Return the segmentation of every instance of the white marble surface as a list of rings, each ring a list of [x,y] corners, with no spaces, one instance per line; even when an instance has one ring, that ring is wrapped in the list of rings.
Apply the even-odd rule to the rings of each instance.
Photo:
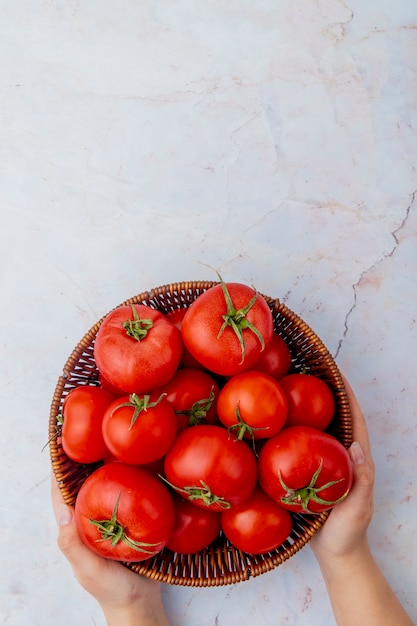
[[[220,269],[225,278],[253,283],[263,292],[282,299],[317,331],[353,384],[368,420],[377,470],[376,509],[369,537],[380,565],[412,617],[417,620],[416,452],[417,444],[416,325],[417,281],[417,116],[417,8],[414,0],[260,0],[255,2],[168,0],[0,0],[0,44],[1,376],[1,517],[0,622],[6,626],[104,625],[99,607],[78,585],[55,544],[56,530],[49,500],[49,455],[41,450],[46,441],[50,399],[59,373],[71,349],[98,318],[119,302],[148,288],[174,281],[214,278],[210,266]],[[273,572],[235,586],[202,590],[168,586],[163,592],[174,626],[311,625],[334,623],[319,570],[308,546]]]

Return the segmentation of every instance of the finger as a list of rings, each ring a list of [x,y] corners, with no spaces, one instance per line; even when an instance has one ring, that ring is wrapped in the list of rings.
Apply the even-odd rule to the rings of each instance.
[[[350,384],[347,379],[343,376],[343,378],[351,409],[353,425],[353,440],[359,442],[367,462],[373,463],[368,430],[365,419],[357,399]]]
[[[59,527],[64,526],[72,522],[73,515],[73,511],[71,507],[67,506],[64,501],[62,494],[60,490],[55,476],[52,471],[51,478],[51,494],[54,513],[56,521]]]
[[[350,384],[344,376],[343,378],[352,412],[353,428],[353,443],[349,450],[350,455],[353,463],[354,481],[354,485],[351,493],[349,497],[349,506],[355,509],[359,514],[363,514],[368,524],[372,516],[373,508],[373,493],[375,474],[368,431],[362,411]]]
[[[59,530],[57,542],[60,549],[66,558],[73,564],[80,561],[80,559],[95,559],[95,555],[92,557],[91,553],[81,540],[77,531],[73,509],[65,504],[60,490],[53,472],[51,478],[51,491],[53,507],[56,520]]]
[[[51,475],[51,491],[52,503],[55,517],[58,524],[59,510],[61,504],[64,504],[64,501],[56,479],[54,472],[52,470]]]

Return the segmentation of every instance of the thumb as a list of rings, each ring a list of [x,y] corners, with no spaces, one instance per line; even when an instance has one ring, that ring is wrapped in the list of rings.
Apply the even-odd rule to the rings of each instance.
[[[353,488],[349,497],[351,507],[353,504],[359,513],[368,519],[372,516],[373,508],[374,468],[372,459],[368,459],[365,454],[359,441],[354,441],[348,450],[352,461],[354,478]]]
[[[53,509],[58,528],[57,545],[70,564],[77,579],[84,588],[94,595],[94,582],[100,578],[106,565],[107,561],[99,557],[84,544],[78,532],[77,526],[74,514],[74,508],[65,504],[56,480],[52,473],[51,489]]]
[[[71,561],[75,560],[78,553],[83,550],[83,546],[78,534],[74,517],[74,513],[72,508],[63,503],[58,505],[57,513],[58,535],[57,542],[61,551],[68,560]]]
[[[54,475],[52,473],[51,488],[52,502],[55,517],[58,528],[58,533],[57,544],[63,554],[71,563],[76,562],[84,558],[86,549],[78,533],[77,526],[75,520],[73,507],[67,505],[64,501]]]

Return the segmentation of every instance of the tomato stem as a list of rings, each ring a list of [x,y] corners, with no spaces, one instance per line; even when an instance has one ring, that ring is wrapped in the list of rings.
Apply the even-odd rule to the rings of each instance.
[[[131,548],[146,554],[154,554],[155,550],[150,550],[147,548],[155,548],[159,543],[153,543],[139,542],[132,539],[126,535],[124,527],[117,522],[117,512],[121,494],[120,490],[110,520],[97,520],[89,519],[90,523],[97,527],[98,530],[101,534],[101,538],[96,540],[96,542],[110,541],[113,548],[121,541],[122,541]]]
[[[246,433],[250,433],[249,434],[254,442],[254,432],[260,430],[268,430],[268,427],[252,427],[242,419],[239,407],[239,402],[237,402],[235,412],[237,423],[232,425],[228,427],[228,432],[237,431],[237,434],[235,440],[243,440]]]
[[[300,505],[303,512],[311,514],[312,513],[316,513],[308,508],[310,501],[327,506],[330,508],[344,500],[348,494],[349,490],[348,488],[345,493],[337,499],[333,501],[329,501],[321,498],[318,493],[331,487],[334,485],[344,481],[344,477],[338,480],[330,481],[325,484],[318,487],[315,486],[323,467],[323,459],[321,459],[319,466],[312,478],[309,485],[303,488],[295,490],[290,488],[285,484],[280,471],[278,473],[278,478],[282,487],[286,491],[286,495],[281,498],[282,503],[291,505],[295,504]]]
[[[175,411],[176,415],[184,415],[188,417],[188,425],[193,426],[206,423],[206,419],[207,413],[211,407],[215,398],[214,387],[212,387],[210,393],[209,397],[197,401],[192,405],[191,409],[185,410],[179,410]]]
[[[123,407],[131,407],[135,409],[130,423],[129,430],[131,430],[136,422],[140,413],[156,406],[167,394],[163,392],[158,399],[154,401],[150,401],[151,396],[148,393],[141,397],[134,393],[129,395],[129,401],[119,404],[113,408],[112,412],[110,417],[112,417],[117,410]]]
[[[247,314],[254,305],[259,294],[255,291],[254,295],[247,305],[240,309],[236,309],[233,303],[226,284],[219,273],[217,273],[220,281],[227,308],[227,313],[221,316],[224,321],[218,333],[218,338],[222,335],[226,327],[230,327],[236,335],[240,343],[242,359],[240,363],[243,363],[245,358],[245,344],[243,336],[243,331],[247,329],[254,333],[261,343],[261,350],[264,350],[265,344],[263,336],[260,332],[246,317]]]
[[[213,506],[211,505],[216,504],[221,508],[226,510],[231,508],[231,503],[223,498],[212,493],[208,485],[202,480],[200,480],[201,486],[186,486],[182,488],[174,485],[161,475],[158,476],[177,492],[184,495],[189,501],[198,500],[202,500],[207,507]]]
[[[55,426],[55,432],[48,440],[44,445],[41,450],[42,453],[49,445],[50,445],[52,441],[56,441],[62,435],[63,419],[63,415],[59,413],[56,417],[57,423]]]
[[[122,325],[125,330],[127,335],[133,339],[140,341],[144,339],[153,325],[153,321],[150,319],[140,319],[137,312],[136,308],[132,305],[131,306],[133,316],[133,320],[126,320]]]

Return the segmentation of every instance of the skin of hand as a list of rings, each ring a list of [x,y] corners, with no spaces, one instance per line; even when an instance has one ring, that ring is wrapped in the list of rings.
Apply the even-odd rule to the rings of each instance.
[[[348,381],[343,379],[351,408],[353,423],[353,443],[349,451],[353,462],[354,478],[354,486],[346,499],[334,508],[322,529],[311,539],[310,546],[317,557],[329,558],[334,557],[342,557],[356,550],[362,550],[367,544],[367,530],[372,518],[374,509],[373,496],[375,473],[366,423],[356,398]]]
[[[74,510],[65,504],[55,478],[52,472],[51,488],[53,508],[58,527],[58,546],[71,565],[75,576],[82,587],[96,599],[100,605],[106,618],[108,626],[170,626],[161,600],[161,584],[149,578],[136,574],[118,562],[100,557],[93,552],[83,543],[78,534],[74,517]]]
[[[335,506],[322,528],[310,541],[310,545],[318,561],[338,626],[413,626],[413,623],[389,585],[375,561],[369,546],[367,532],[373,513],[374,468],[366,423],[357,400],[347,380],[344,380],[351,408],[353,424],[353,443],[350,449],[354,475],[354,484],[346,499],[341,503]]]

